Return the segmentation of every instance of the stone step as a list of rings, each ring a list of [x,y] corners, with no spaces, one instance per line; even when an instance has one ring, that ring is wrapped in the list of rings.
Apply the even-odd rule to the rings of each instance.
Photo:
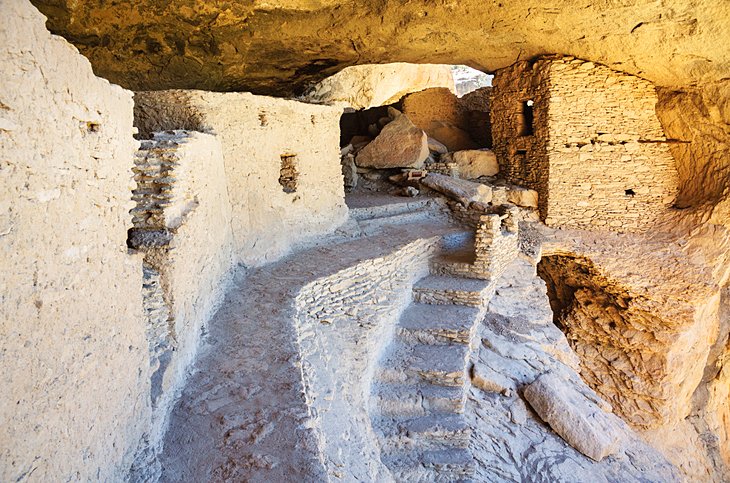
[[[462,415],[450,414],[435,414],[396,422],[389,418],[373,424],[382,434],[381,451],[429,450],[461,448],[468,447],[472,431],[465,419]]]
[[[439,213],[426,209],[418,210],[389,216],[367,219],[358,221],[358,225],[364,234],[369,235],[374,234],[385,226],[398,226],[423,221],[430,218],[437,217]]]
[[[439,206],[433,198],[422,198],[413,200],[404,200],[401,202],[395,202],[372,206],[350,208],[349,212],[351,218],[360,221],[393,216],[433,207]]]
[[[384,382],[410,384],[426,383],[445,386],[463,386],[466,382],[466,369],[469,352],[468,345],[458,344],[444,345],[408,344],[396,340],[392,345],[390,351],[381,361],[378,373],[378,380]]]
[[[380,383],[373,387],[373,412],[379,412],[382,416],[399,417],[416,417],[428,414],[445,413],[463,413],[466,399],[466,391],[464,386],[453,387],[429,384],[405,385],[398,383]]]
[[[461,448],[426,451],[421,452],[387,453],[381,455],[381,460],[390,470],[396,481],[411,482],[443,482],[470,481],[475,471],[475,461],[469,450]]]
[[[470,230],[462,230],[445,236],[442,245],[442,249],[446,252],[444,253],[466,250],[474,251],[475,235],[473,230],[469,229]]]
[[[402,341],[419,344],[448,344],[453,343],[468,344],[479,321],[484,316],[484,311],[479,308],[455,305],[434,305],[413,303],[404,311],[396,328],[397,335]]]
[[[489,280],[489,275],[478,269],[475,265],[475,254],[473,248],[464,248],[456,250],[449,251],[436,255],[430,262],[430,273],[434,275],[458,277],[485,280]]]
[[[448,276],[430,275],[417,282],[413,287],[413,297],[415,302],[427,304],[442,305],[460,305],[476,307],[485,306],[494,293],[495,285],[491,281]]]

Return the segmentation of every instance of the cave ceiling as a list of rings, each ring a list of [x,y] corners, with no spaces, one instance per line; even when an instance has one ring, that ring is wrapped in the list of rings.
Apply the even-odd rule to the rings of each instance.
[[[32,0],[47,17],[50,30],[70,40],[90,60],[97,74],[132,90],[191,88],[222,91],[242,91],[285,96],[300,93],[306,86],[349,65],[394,62],[466,64],[488,72],[542,54],[561,53],[598,62],[666,86],[695,86],[730,78],[730,0],[555,0],[551,1],[407,0],[334,1],[330,0],[179,1],[163,0]]]

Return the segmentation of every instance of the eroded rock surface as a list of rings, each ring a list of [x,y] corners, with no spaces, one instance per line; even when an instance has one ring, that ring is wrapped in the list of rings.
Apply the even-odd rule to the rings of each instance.
[[[557,0],[548,5],[538,1],[485,3],[478,0],[431,2],[276,0],[217,4],[203,3],[171,3],[158,0],[138,0],[113,4],[96,0],[34,0],[34,4],[50,17],[49,28],[74,42],[91,61],[98,74],[131,89],[195,88],[218,90],[246,90],[271,93],[288,93],[354,64],[401,62],[466,64],[491,71],[540,54],[562,52],[636,74],[663,85],[696,84],[730,77],[725,23],[730,15],[730,4],[713,0],[677,0],[669,5],[659,2],[601,0],[589,3],[572,0]]]

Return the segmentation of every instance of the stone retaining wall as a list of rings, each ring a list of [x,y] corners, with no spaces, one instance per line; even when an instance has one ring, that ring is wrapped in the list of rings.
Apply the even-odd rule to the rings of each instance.
[[[390,340],[400,313],[411,301],[411,288],[414,282],[428,274],[428,259],[441,247],[441,237],[432,237],[415,241],[384,257],[365,261],[325,278],[317,280],[303,287],[296,299],[298,314],[297,327],[307,399],[320,433],[321,454],[326,455],[325,466],[332,477],[350,479],[353,475],[373,481],[383,481],[389,474],[380,462],[378,445],[371,428],[368,407],[370,384],[381,352]]]

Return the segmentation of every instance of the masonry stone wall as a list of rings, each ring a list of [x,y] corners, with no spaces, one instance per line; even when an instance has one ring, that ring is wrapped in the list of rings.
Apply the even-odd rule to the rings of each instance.
[[[197,91],[138,92],[135,96],[135,122],[143,137],[148,137],[150,133],[183,127],[216,134],[222,145],[231,208],[236,260],[250,266],[257,266],[280,258],[295,246],[332,231],[346,220],[347,210],[344,200],[344,187],[339,156],[339,122],[342,109],[241,93],[220,93]],[[279,183],[283,159],[291,156],[298,175],[295,190],[286,189]]]
[[[538,191],[541,218],[545,219],[549,200],[548,111],[550,82],[548,66],[544,63],[531,64],[525,60],[504,69],[497,71],[493,80],[491,111],[490,111],[493,141],[493,148],[500,166],[500,175],[512,183]],[[532,110],[532,123],[527,117],[525,111],[528,107]],[[532,102],[532,106],[527,106],[527,102]]]
[[[150,420],[148,347],[142,313],[142,256],[129,254],[126,242],[130,220],[133,156],[138,144],[133,139],[131,93],[94,76],[89,62],[66,41],[47,32],[44,17],[27,1],[3,0],[0,21],[0,241],[0,437],[0,481],[122,481]]]
[[[222,301],[234,267],[231,211],[220,143],[214,135],[185,131],[154,133],[153,139],[144,141],[137,154],[134,171],[137,185],[133,195],[138,205],[132,210],[134,227],[130,232],[130,243],[144,253],[144,294],[151,367],[151,402],[154,413],[148,438],[153,454],[165,429],[172,403],[185,380],[186,372],[193,361],[208,321]],[[137,472],[145,472],[149,462],[137,461]]]
[[[441,248],[441,236],[417,240],[384,257],[364,261],[325,278],[319,279],[303,287],[296,298],[298,317],[297,330],[302,359],[305,393],[320,435],[321,454],[326,455],[325,467],[331,477],[339,479],[364,478],[374,481],[386,481],[390,475],[380,462],[378,444],[370,426],[370,418],[367,411],[370,386],[376,365],[384,347],[390,340],[400,313],[411,301],[411,287],[415,281],[429,273],[428,259]]]
[[[606,67],[571,58],[539,60],[535,63],[521,62],[499,72],[495,75],[492,120],[495,136],[495,150],[508,180],[537,190],[540,196],[540,213],[547,225],[585,228],[604,228],[622,231],[642,230],[651,225],[675,200],[678,182],[676,168],[655,110],[657,99],[654,85],[639,78],[614,71]],[[525,129],[524,103],[528,100],[534,101],[532,129]]]

